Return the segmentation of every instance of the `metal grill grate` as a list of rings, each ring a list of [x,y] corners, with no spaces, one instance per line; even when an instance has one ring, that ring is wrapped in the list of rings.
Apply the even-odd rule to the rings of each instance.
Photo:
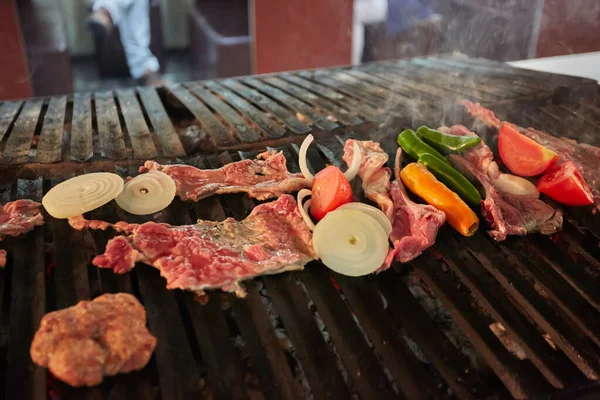
[[[263,277],[244,283],[249,295],[244,300],[214,291],[207,306],[198,305],[192,293],[166,290],[163,278],[151,267],[139,265],[128,275],[118,275],[91,266],[90,258],[103,250],[111,232],[74,232],[66,222],[47,218],[48,223],[19,239],[9,238],[2,242],[9,252],[7,267],[0,274],[0,347],[1,391],[8,398],[44,398],[57,394],[61,399],[124,398],[351,398],[531,398],[540,397],[575,398],[589,392],[600,393],[600,290],[600,215],[568,209],[564,230],[551,238],[534,235],[494,243],[483,231],[467,239],[443,227],[433,247],[408,265],[398,265],[380,275],[357,279],[333,274],[315,261],[303,271]],[[23,156],[31,162],[17,168],[8,165],[0,189],[0,203],[19,198],[40,199],[49,188],[74,174],[100,169],[133,176],[140,163],[135,155],[154,151],[157,158],[175,158],[201,168],[215,168],[232,161],[252,157],[267,144],[284,151],[291,171],[297,171],[298,134],[312,132],[319,135],[318,145],[309,149],[308,160],[314,169],[341,162],[343,136],[366,138],[370,129],[384,122],[382,130],[397,126],[388,113],[395,113],[407,123],[463,117],[447,111],[459,98],[491,98],[502,117],[559,133],[597,141],[598,112],[597,87],[589,82],[510,69],[491,62],[435,58],[368,65],[357,69],[312,71],[187,84],[158,93],[153,88],[90,96],[0,104],[0,131],[4,132],[2,160],[9,163]],[[30,342],[42,314],[109,292],[132,292],[145,304],[150,331],[158,338],[157,349],[148,366],[140,372],[107,378],[101,386],[76,390],[58,382],[30,362]],[[225,195],[190,204],[177,200],[156,218],[175,224],[188,224],[197,219],[244,218],[256,203],[242,195]],[[215,139],[212,155],[186,156],[180,136],[193,122]],[[112,203],[94,212],[95,219],[135,221]],[[451,68],[457,74],[479,73],[470,84],[433,71]],[[590,91],[585,104],[568,101],[570,93]],[[102,162],[99,154],[116,155],[125,149],[127,160]],[[380,138],[386,152],[395,152],[394,134]],[[59,128],[64,105],[67,133],[61,142]],[[220,140],[237,150],[216,153]],[[36,137],[40,137],[26,150],[22,139]],[[562,101],[553,105],[545,102],[558,94]],[[396,106],[389,112],[383,109],[390,100]],[[421,110],[422,115],[412,115],[406,110]],[[44,166],[49,160],[64,162]]]

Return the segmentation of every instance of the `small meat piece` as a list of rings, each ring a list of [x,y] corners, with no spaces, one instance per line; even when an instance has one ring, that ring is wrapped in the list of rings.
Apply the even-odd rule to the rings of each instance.
[[[32,359],[36,364],[49,369],[52,374],[62,381],[74,387],[97,385],[102,382],[104,376],[110,376],[142,369],[148,362],[156,346],[156,339],[151,335],[146,326],[146,314],[144,308],[134,296],[124,293],[102,295],[91,301],[81,301],[77,305],[61,310],[52,312],[44,316],[33,340],[30,351]]]
[[[161,271],[169,289],[182,289],[201,292],[206,289],[220,288],[243,297],[245,293],[239,282],[256,276],[280,273],[286,271],[303,269],[304,265],[315,258],[311,243],[312,234],[304,222],[292,195],[284,195],[275,201],[258,205],[246,219],[239,221],[229,218],[221,222],[199,220],[195,225],[174,226],[149,222],[139,225],[129,225],[132,229],[128,236],[118,236],[108,242],[105,253],[94,258],[93,264],[102,268],[111,268],[117,273],[129,272],[138,261],[154,266]]]
[[[285,158],[282,152],[263,152],[254,160],[244,160],[228,164],[218,169],[200,169],[185,165],[161,165],[153,161],[146,161],[140,172],[146,172],[152,170],[162,171],[171,177],[175,181],[177,189],[177,195],[183,200],[197,201],[216,194],[239,193],[246,193],[251,197],[261,200],[265,200],[278,197],[284,194],[298,191],[303,188],[309,188],[310,184],[301,173],[293,174],[288,172]]]
[[[439,229],[445,222],[445,214],[434,207],[430,205],[414,203],[408,196],[401,181],[398,179],[389,184],[389,192],[393,202],[394,214],[392,222],[392,231],[390,235],[390,239],[393,243],[393,247],[388,254],[383,266],[377,271],[379,272],[388,269],[394,259],[400,262],[408,262],[420,255],[426,249],[434,244]]]
[[[41,204],[27,199],[21,199],[5,204],[4,206],[0,206],[0,236],[18,236],[23,233],[33,230],[35,226],[43,225],[44,221],[43,216],[41,213]]]
[[[525,196],[513,195],[499,192],[493,187],[488,176],[479,170],[477,166],[459,155],[449,155],[448,160],[467,177],[478,180],[485,190],[485,200],[481,201],[482,212],[492,229],[488,233],[497,241],[505,240],[507,235],[523,235],[533,232],[538,232],[548,235],[554,233],[562,227],[562,212],[554,208],[541,200]]]
[[[494,155],[490,148],[483,142],[472,148],[460,153],[462,157],[466,159],[477,166],[478,170],[483,172],[492,180],[498,178],[499,174],[499,168],[497,164],[494,160]],[[473,136],[477,134],[471,131],[463,125],[454,125],[451,127],[440,127],[439,130],[446,133],[459,136]]]
[[[41,204],[27,199],[20,199],[6,204],[0,207],[0,240],[6,236],[17,236],[30,231],[36,227],[44,224],[43,216],[41,213]],[[6,265],[6,258],[7,254],[5,250],[0,250],[0,269]]]
[[[594,197],[595,208],[600,209],[600,165],[600,148],[583,143],[579,143],[574,140],[566,138],[559,138],[538,130],[531,128],[524,129],[513,124],[512,125],[520,132],[533,140],[557,153],[563,162],[569,160],[573,162],[581,173],[584,179],[589,186]],[[496,117],[492,111],[484,108],[478,103],[474,103],[464,100],[463,103],[471,115],[475,118],[480,119],[489,126],[498,129],[502,122]]]
[[[389,158],[388,154],[382,149],[379,143],[372,141],[356,141],[352,139],[348,139],[344,147],[344,152],[343,159],[348,166],[351,165],[354,154],[353,146],[355,141],[358,145],[361,152],[361,163],[358,175],[362,181],[362,187],[367,198],[377,204],[384,213],[392,221],[393,217],[394,205],[388,194],[388,188],[391,176],[391,172],[390,168],[384,166],[387,162]]]

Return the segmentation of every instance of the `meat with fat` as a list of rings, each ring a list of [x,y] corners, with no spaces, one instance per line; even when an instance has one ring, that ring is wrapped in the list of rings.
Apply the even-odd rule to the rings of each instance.
[[[557,232],[562,226],[562,212],[554,208],[541,200],[527,196],[502,193],[496,190],[492,184],[489,177],[477,167],[478,164],[474,164],[459,155],[454,154],[447,156],[452,164],[466,176],[479,182],[485,190],[485,198],[481,203],[482,212],[491,228],[488,232],[496,241],[502,241],[509,235],[524,235],[528,233],[537,232],[548,235]]]
[[[415,258],[434,243],[440,226],[445,222],[445,214],[430,205],[415,203],[409,198],[399,177],[399,170],[401,163],[401,148],[398,149],[395,162],[396,180],[390,183],[391,169],[385,166],[389,157],[377,142],[369,141],[356,141],[362,153],[362,162],[358,173],[362,181],[362,186],[366,196],[377,204],[392,222],[392,230],[390,237],[393,247],[389,252],[383,265],[377,272],[381,272],[389,268],[394,259],[400,262],[408,262]],[[345,146],[343,159],[349,166],[352,160],[354,140],[348,139]]]
[[[275,201],[258,205],[245,220],[239,221],[229,218],[221,222],[199,220],[195,225],[174,226],[149,222],[142,224],[123,224],[115,228],[127,233],[109,241],[103,254],[94,258],[93,264],[99,267],[113,269],[115,273],[125,273],[131,270],[138,261],[154,266],[166,280],[168,289],[182,289],[200,292],[218,288],[244,297],[245,292],[238,282],[261,275],[274,274],[286,271],[303,269],[304,265],[315,258],[311,243],[312,233],[304,222],[292,195],[284,195]]]
[[[0,207],[0,238],[7,236],[17,236],[30,231],[36,227],[44,224],[44,220],[41,211],[41,204],[27,199],[20,199],[6,204]],[[6,263],[6,251],[0,250],[0,267],[4,267]]]
[[[579,143],[574,140],[566,138],[559,138],[530,127],[526,129],[511,124],[520,132],[540,144],[556,152],[563,161],[569,160],[573,162],[581,173],[584,179],[589,186],[592,192],[596,209],[600,208],[600,166],[600,148],[584,143]],[[473,103],[464,99],[463,103],[472,116],[481,120],[489,126],[498,129],[502,122],[496,117],[492,111],[483,107],[478,103]]]
[[[478,170],[483,172],[492,180],[498,178],[499,174],[499,168],[497,164],[494,160],[494,155],[491,149],[483,141],[476,146],[460,153],[462,157],[466,159],[476,166]],[[464,126],[462,125],[454,125],[450,127],[445,127],[445,126],[438,128],[439,131],[458,136],[475,136],[476,134]]]
[[[251,197],[260,200],[265,200],[278,197],[286,193],[298,191],[303,188],[310,188],[310,182],[306,180],[302,174],[288,172],[285,158],[282,152],[265,152],[258,155],[257,159],[234,162],[217,169],[200,169],[186,165],[162,165],[154,161],[146,161],[140,172],[147,172],[151,170],[161,171],[169,176],[175,181],[177,195],[183,200],[197,201],[216,194],[239,193],[246,193]]]
[[[146,326],[146,314],[144,308],[134,296],[124,293],[101,295],[92,301],[81,301],[77,305],[47,314],[42,318],[40,326],[33,339],[30,351],[31,358],[35,364],[48,368],[52,374],[62,381],[74,387],[97,385],[102,382],[104,376],[110,376],[142,369],[148,362],[156,346],[156,338],[151,335]]]
[[[388,269],[394,259],[400,262],[408,262],[420,255],[426,249],[434,244],[439,228],[445,223],[445,214],[434,207],[430,205],[415,203],[409,198],[401,181],[398,179],[390,183],[389,190],[393,203],[393,210],[392,231],[390,235],[390,239],[393,244],[393,249],[390,250],[382,267],[378,272]]]
[[[379,143],[372,141],[361,141],[348,139],[344,147],[344,152],[343,159],[350,167],[354,154],[353,146],[356,141],[361,152],[361,163],[358,174],[362,181],[362,187],[366,197],[370,200],[377,204],[384,213],[391,221],[393,218],[394,205],[388,193],[388,188],[391,176],[391,169],[385,166],[389,158],[388,154],[382,149]]]

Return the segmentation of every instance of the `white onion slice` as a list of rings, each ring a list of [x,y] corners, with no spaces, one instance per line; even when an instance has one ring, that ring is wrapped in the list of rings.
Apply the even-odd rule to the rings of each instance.
[[[302,143],[299,150],[299,163],[300,169],[302,173],[307,180],[311,181],[315,178],[308,168],[306,158],[307,151],[309,146],[313,142],[314,138],[312,134],[308,134]]]
[[[301,189],[298,193],[297,198],[297,202],[299,210],[302,216],[304,221],[307,225],[311,231],[315,229],[315,225],[310,216],[309,211],[311,200],[309,200],[303,205],[302,203],[305,198],[312,195],[311,191],[307,189]]]
[[[358,144],[355,140],[353,143],[353,158],[351,164],[344,174],[348,181],[352,181],[355,177],[358,174],[362,159],[362,155]]]
[[[353,202],[342,205],[335,210],[356,210],[361,211],[366,213],[378,221],[388,236],[392,233],[392,225],[390,221],[386,215],[379,209],[370,205],[364,203],[358,202]]]
[[[176,185],[173,179],[168,175],[160,171],[152,170],[132,179],[126,183],[120,195],[115,199],[118,205],[126,211],[135,215],[147,215],[155,213],[164,209],[173,201],[176,193]]]
[[[515,195],[520,195],[538,199],[540,194],[535,185],[527,179],[517,176],[509,174],[500,173],[497,179],[493,180],[492,183],[500,192]]]
[[[124,183],[122,178],[117,174],[102,172],[82,175],[72,178],[61,183],[52,188],[42,199],[42,203],[47,212],[52,216],[59,219],[63,219],[80,215],[98,208],[114,199],[120,194],[123,189]]]
[[[379,222],[369,214],[356,210],[342,210],[338,209],[327,214],[316,226],[313,236],[313,247],[317,255],[326,266],[334,271],[347,276],[360,276],[372,273],[381,267],[387,255],[389,247],[387,235]]]

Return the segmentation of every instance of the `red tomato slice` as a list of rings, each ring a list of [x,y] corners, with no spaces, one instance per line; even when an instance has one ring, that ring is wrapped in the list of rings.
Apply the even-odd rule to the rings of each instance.
[[[571,206],[581,206],[593,204],[593,196],[589,187],[572,161],[568,161],[552,168],[538,180],[536,186],[540,192],[545,194],[560,203]]]
[[[558,155],[554,152],[531,139],[520,133],[510,124],[502,123],[499,133],[498,140],[498,147],[500,156],[503,162],[514,174],[522,176],[534,176],[542,173],[555,164],[559,159]]]
[[[312,215],[316,220],[320,220],[329,212],[334,210],[340,206],[353,201],[353,196],[351,186],[349,182],[339,168],[333,166],[329,166],[317,173],[314,178],[312,190],[311,205],[310,211]]]

